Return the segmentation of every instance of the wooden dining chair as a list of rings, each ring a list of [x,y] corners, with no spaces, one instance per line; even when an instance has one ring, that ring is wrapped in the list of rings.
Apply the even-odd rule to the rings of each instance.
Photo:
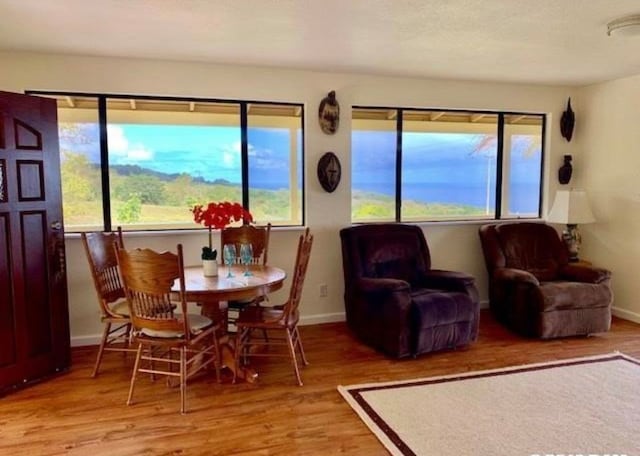
[[[292,282],[288,300],[282,305],[269,307],[257,306],[250,306],[242,312],[237,320],[236,349],[236,372],[238,371],[240,360],[246,361],[247,357],[261,357],[265,356],[282,357],[290,357],[298,383],[301,387],[303,384],[298,366],[296,351],[298,351],[304,365],[308,364],[298,329],[299,315],[299,305],[313,241],[313,237],[307,228],[299,240]],[[252,338],[252,332],[257,329],[268,331],[281,331],[285,334],[283,338]],[[286,346],[289,354],[275,353],[259,350],[251,351],[252,346]]]
[[[269,223],[264,226],[258,226],[246,224],[238,227],[230,227],[224,228],[221,232],[221,245],[230,244],[236,245],[239,252],[239,245],[244,244],[252,244],[253,254],[253,259],[252,264],[259,264],[266,265],[268,258],[268,252],[271,224]],[[224,249],[222,249],[222,259],[224,264]],[[240,262],[237,256],[236,262]]]
[[[239,246],[242,244],[252,244],[253,257],[252,264],[259,264],[266,265],[268,258],[268,251],[271,227],[270,222],[265,226],[257,226],[246,224],[239,227],[230,227],[226,228],[221,231],[221,245],[234,244],[238,252],[235,262],[240,263],[239,252]],[[266,296],[253,300],[232,301],[228,302],[227,319],[229,332],[235,332],[236,328],[236,321],[239,314],[248,306],[253,304],[257,304],[267,298]],[[224,265],[224,249],[223,247],[222,252],[222,259]]]
[[[186,384],[189,377],[213,364],[218,382],[220,381],[220,354],[218,344],[218,333],[221,324],[201,315],[187,313],[182,246],[178,244],[177,254],[166,252],[160,253],[147,249],[137,249],[129,252],[117,246],[116,252],[125,292],[131,311],[132,333],[134,342],[137,346],[136,358],[131,380],[127,404],[131,405],[138,372],[163,375],[169,377],[179,377],[181,398],[181,413],[186,413]],[[179,280],[179,292],[171,292],[175,280]]]
[[[135,351],[130,345],[131,322],[129,316],[129,311],[123,287],[120,280],[114,245],[124,246],[122,231],[119,226],[116,232],[82,232],[81,236],[98,299],[102,322],[104,327],[96,361],[91,377],[96,377],[105,351],[118,351],[122,352]]]

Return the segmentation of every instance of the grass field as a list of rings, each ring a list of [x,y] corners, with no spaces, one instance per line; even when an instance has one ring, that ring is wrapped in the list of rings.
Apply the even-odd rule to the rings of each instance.
[[[112,226],[121,226],[131,229],[173,229],[198,228],[191,217],[190,206],[141,204],[137,220],[124,222],[118,219],[118,213],[125,202],[113,199],[111,211],[112,215]],[[265,190],[252,191],[252,215],[260,224],[269,221],[274,224],[292,224],[289,197],[289,192],[284,190],[273,191]],[[431,220],[439,218],[473,218],[486,215],[483,208],[471,206],[433,203],[424,203],[413,201],[403,201],[402,216],[404,220]],[[391,221],[395,219],[395,199],[389,196],[368,192],[353,191],[352,200],[352,222]],[[64,205],[65,226],[67,231],[102,230],[102,205],[100,201],[82,201]]]

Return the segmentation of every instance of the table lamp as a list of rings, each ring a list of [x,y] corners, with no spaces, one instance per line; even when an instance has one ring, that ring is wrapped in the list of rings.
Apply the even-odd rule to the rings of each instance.
[[[589,223],[596,222],[589,205],[586,192],[579,190],[557,190],[553,205],[548,215],[547,220],[553,223],[562,223],[566,224],[566,228],[563,232],[563,239],[567,247],[569,254],[569,261],[574,262],[578,261],[578,255],[581,243],[581,237],[578,229],[577,224]]]

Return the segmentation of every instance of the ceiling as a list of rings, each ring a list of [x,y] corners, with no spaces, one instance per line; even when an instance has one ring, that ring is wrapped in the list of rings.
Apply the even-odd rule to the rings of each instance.
[[[639,0],[0,0],[0,50],[124,57],[266,66],[325,71],[452,79],[563,85],[584,85],[640,73],[640,37],[606,36],[606,22],[624,15],[640,13]]]

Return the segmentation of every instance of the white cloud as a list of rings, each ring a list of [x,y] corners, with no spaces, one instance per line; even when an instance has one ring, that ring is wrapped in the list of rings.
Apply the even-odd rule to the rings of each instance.
[[[232,144],[231,149],[233,151],[238,154],[239,157],[241,153],[241,142],[236,142]],[[248,156],[252,156],[256,155],[256,151],[255,147],[251,144],[248,144]]]
[[[239,156],[236,152],[232,151],[224,151],[222,155],[222,165],[226,168],[231,168],[238,167],[239,163]]]
[[[124,130],[119,126],[111,124],[107,125],[108,144],[109,152],[115,155],[126,155],[128,148],[128,141],[124,134]]]
[[[239,169],[241,161],[241,142],[235,142],[231,144],[222,145],[216,155],[219,154],[220,162],[216,163],[219,166],[226,169]]]
[[[143,147],[141,148],[137,148],[128,150],[127,159],[139,161],[147,160],[151,160],[154,156],[153,152]]]
[[[153,159],[154,153],[142,144],[130,144],[122,127],[114,124],[107,125],[108,145],[110,155],[117,157],[117,162],[128,162],[147,161]]]

